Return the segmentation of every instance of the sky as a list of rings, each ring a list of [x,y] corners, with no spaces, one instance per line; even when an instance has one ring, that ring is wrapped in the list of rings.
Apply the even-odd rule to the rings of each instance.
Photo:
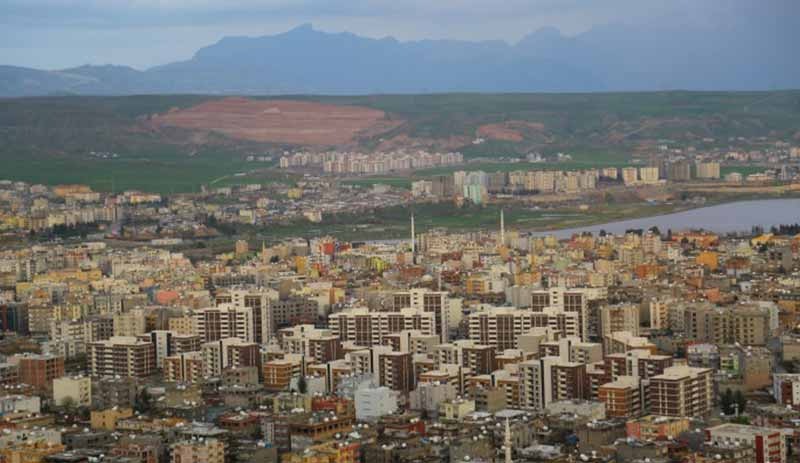
[[[800,28],[800,0],[0,0],[0,64],[49,69],[59,69],[86,64],[121,64],[141,69],[190,58],[200,48],[214,43],[224,36],[259,36],[280,33],[305,23],[312,23],[316,29],[331,32],[345,31],[376,38],[391,36],[400,40],[453,39],[476,41],[498,39],[513,43],[541,27],[555,27],[566,35],[576,35],[598,26],[620,24],[648,27],[675,25],[713,29],[738,24],[767,29],[776,21],[797,21]]]

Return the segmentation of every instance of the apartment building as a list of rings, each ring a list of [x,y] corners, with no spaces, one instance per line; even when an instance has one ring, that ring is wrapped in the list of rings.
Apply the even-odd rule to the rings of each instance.
[[[125,337],[130,337],[137,336],[146,332],[145,310],[141,309],[135,309],[128,312],[114,314],[112,319],[113,321],[113,332],[114,336]]]
[[[619,331],[603,337],[603,345],[606,355],[617,353],[623,353],[635,350],[647,350],[653,352],[657,351],[656,345],[649,341],[648,337],[637,336],[625,331]]]
[[[478,344],[470,340],[459,340],[452,343],[438,345],[434,347],[432,354],[434,361],[435,368],[440,369],[446,365],[455,365],[469,368],[472,373],[477,375],[488,374],[496,369],[495,349],[494,346]]]
[[[621,169],[621,176],[624,183],[627,186],[635,185],[639,183],[639,169],[635,167],[625,167]]]
[[[604,369],[608,375],[609,381],[613,381],[623,376],[631,376],[643,379],[649,379],[653,377],[664,373],[665,370],[673,366],[673,357],[668,355],[662,355],[654,354],[648,350],[633,350],[623,353],[608,354],[603,358]]]
[[[786,463],[788,458],[787,454],[786,437],[781,429],[729,423],[716,426],[706,429],[707,441],[714,445],[739,444],[755,449],[755,463]]]
[[[773,376],[773,381],[772,394],[778,404],[789,406],[793,408],[800,408],[800,374],[794,373],[775,373]]]
[[[82,376],[75,376],[73,377],[66,376],[53,379],[53,400],[58,406],[70,402],[79,407],[90,407],[92,404],[92,398],[91,394],[92,384],[90,377]]]
[[[646,185],[650,185],[655,184],[659,182],[659,171],[658,167],[640,167],[639,170],[639,183]]]
[[[225,443],[217,439],[200,439],[195,440],[179,442],[171,446],[171,463],[196,463],[200,462],[207,463],[225,463]]]
[[[349,309],[329,315],[329,328],[334,336],[338,336],[342,342],[351,342],[358,346],[370,347],[383,344],[384,336],[394,333],[398,333],[404,330],[417,330],[425,335],[435,334],[435,318],[434,313],[424,311],[420,309],[406,308],[391,312],[371,312],[365,307]]]
[[[631,304],[619,304],[621,305],[604,306],[600,308],[600,335],[604,337],[611,335],[611,333],[623,331],[628,332],[637,337],[640,332],[640,314],[638,306]]]
[[[412,354],[400,352],[387,352],[379,355],[378,360],[378,375],[379,385],[406,394],[413,390],[415,385],[412,357]]]
[[[440,338],[437,334],[425,335],[418,330],[404,330],[397,333],[393,333],[383,337],[383,345],[391,346],[393,350],[397,351],[421,354],[432,352],[434,348],[440,344]]]
[[[766,344],[770,336],[771,315],[769,309],[755,305],[744,304],[731,307],[717,307],[710,304],[691,305],[685,309],[685,332],[686,336],[697,341],[718,344],[732,344],[753,345],[762,346]]]
[[[589,395],[589,383],[585,364],[572,362],[556,357],[547,357],[523,362],[518,365],[520,381],[520,395],[519,400],[521,408],[542,409],[554,401],[573,399],[587,399]]]
[[[696,165],[696,175],[698,179],[719,179],[721,175],[720,170],[720,162],[697,162]]]
[[[602,361],[603,357],[603,353],[602,344],[597,343],[583,342],[577,336],[570,336],[566,337],[562,337],[556,340],[540,342],[538,352],[540,358],[548,356],[553,356],[560,357],[564,353],[568,361],[580,363],[592,363]]]
[[[308,362],[325,363],[342,358],[344,354],[338,336],[335,336],[331,330],[327,329],[320,329],[316,328],[312,325],[299,325],[282,329],[277,332],[277,338],[282,351],[287,353],[304,355]]]
[[[156,370],[156,358],[155,347],[152,343],[140,340],[134,337],[115,337],[106,340],[90,343],[88,349],[88,355],[89,369],[91,376],[116,376],[142,378],[152,375]]]
[[[195,352],[187,352],[165,357],[163,364],[163,379],[168,382],[187,383],[198,383],[203,380],[205,372],[203,353],[199,351]]]
[[[670,305],[674,304],[675,301],[663,299],[652,299],[648,304],[650,319],[650,328],[656,330],[661,330],[670,328]]]
[[[202,345],[201,350],[203,362],[204,372],[207,377],[220,377],[223,370],[227,368],[244,367],[258,367],[261,357],[258,345],[252,342],[244,341],[238,338],[225,338],[215,341],[207,342]]]
[[[648,389],[648,400],[651,413],[657,415],[679,417],[686,417],[705,416],[710,412],[713,404],[713,383],[712,370],[685,366],[673,366],[665,369],[663,373],[650,378],[650,385]]]
[[[211,342],[229,338],[236,338],[248,342],[253,342],[255,338],[255,332],[254,311],[252,307],[238,307],[232,304],[225,303],[214,307],[201,309],[193,312],[194,326],[197,334],[201,336],[203,342]]]
[[[9,360],[17,365],[19,382],[25,384],[31,385],[40,391],[51,391],[53,380],[64,376],[64,357],[47,354],[23,354],[14,356]]]
[[[643,404],[639,378],[634,376],[620,376],[614,381],[601,385],[598,389],[597,395],[599,401],[605,404],[606,410],[606,415],[609,417],[628,418],[637,416],[641,414],[643,409]]]
[[[468,339],[480,344],[495,346],[498,351],[516,348],[518,347],[518,338],[536,328],[542,328],[549,327],[565,336],[580,336],[580,322],[578,312],[569,312],[550,307],[546,308],[541,311],[525,310],[503,307],[494,307],[468,315]]]
[[[288,389],[291,383],[292,379],[297,378],[302,374],[302,361],[295,355],[290,355],[280,359],[274,359],[262,362],[262,372],[264,387],[271,391],[282,391]]]
[[[420,309],[425,312],[430,312],[434,314],[435,326],[435,333],[440,336],[440,342],[445,343],[449,341],[449,330],[454,329],[461,323],[462,300],[459,298],[450,297],[448,292],[442,291],[433,291],[422,288],[418,288],[402,292],[397,292],[393,294],[393,306],[395,310],[405,308]]]

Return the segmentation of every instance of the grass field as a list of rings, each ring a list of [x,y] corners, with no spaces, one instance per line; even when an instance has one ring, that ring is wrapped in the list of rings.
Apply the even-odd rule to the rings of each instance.
[[[82,159],[62,157],[36,157],[4,159],[0,177],[29,182],[47,184],[78,183],[87,184],[97,191],[120,191],[128,189],[135,189],[165,194],[189,192],[199,192],[202,184],[207,184],[220,177],[237,173],[248,167],[243,161],[232,161],[230,156],[224,153],[212,153],[200,154],[191,158],[171,152],[154,153],[148,158],[125,157],[112,160]]]
[[[387,185],[399,188],[410,189],[413,181],[419,179],[415,176],[405,177],[397,176],[399,177],[368,177],[349,179],[343,181],[342,183],[357,186],[368,187],[379,184]]]
[[[724,176],[730,173],[737,172],[745,176],[750,175],[755,173],[759,173],[764,172],[767,168],[759,166],[721,166],[720,171],[721,176],[725,177]]]
[[[412,207],[398,206],[375,211],[370,213],[344,214],[326,218],[321,224],[313,224],[303,221],[263,228],[248,228],[242,233],[252,240],[274,240],[290,236],[310,237],[332,235],[344,240],[385,239],[400,239],[408,236],[410,217],[413,210],[417,232],[421,233],[436,228],[444,228],[452,231],[485,229],[499,229],[500,206],[494,204],[483,206],[472,206],[459,208],[450,203],[418,204]],[[678,205],[653,205],[646,203],[630,203],[626,204],[611,204],[595,207],[588,211],[579,211],[574,208],[535,209],[517,205],[503,206],[507,230],[542,231],[590,225],[625,219],[665,214],[679,209]]]

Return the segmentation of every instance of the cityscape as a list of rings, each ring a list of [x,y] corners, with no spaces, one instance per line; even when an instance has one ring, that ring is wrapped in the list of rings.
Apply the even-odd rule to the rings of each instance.
[[[0,181],[0,463],[800,463],[800,61],[800,3],[791,0],[674,2],[532,0],[494,4],[475,0],[335,2],[9,0],[0,3]]]

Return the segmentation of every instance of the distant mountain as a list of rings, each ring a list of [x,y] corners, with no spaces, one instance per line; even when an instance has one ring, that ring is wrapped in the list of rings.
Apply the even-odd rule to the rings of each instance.
[[[738,27],[710,30],[701,28],[608,26],[597,27],[574,37],[565,37],[555,28],[540,29],[513,45],[500,41],[471,42],[448,40],[429,40],[401,42],[391,38],[377,39],[363,38],[350,33],[324,33],[307,24],[281,34],[261,37],[228,37],[198,51],[191,59],[140,71],[125,66],[85,66],[59,71],[45,71],[7,66],[0,67],[0,96],[20,96],[68,93],[100,95],[170,93],[247,94],[345,94],[464,92],[578,92],[682,89],[695,90],[759,90],[800,87],[800,60],[795,59],[794,43],[800,43],[800,30],[778,26],[770,34]]]

